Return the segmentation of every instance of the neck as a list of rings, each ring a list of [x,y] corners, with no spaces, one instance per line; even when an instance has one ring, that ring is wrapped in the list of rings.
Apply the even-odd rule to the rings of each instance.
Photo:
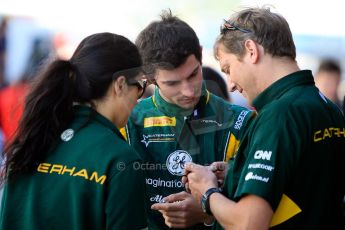
[[[98,101],[95,101],[93,102],[95,106],[95,110],[100,114],[109,120],[117,127],[119,126],[120,121],[118,121],[119,117],[113,115],[115,114],[113,110],[115,106],[114,105],[113,103],[111,106],[110,102],[112,101],[108,100],[102,100]]]
[[[271,56],[266,60],[266,64],[262,66],[262,71],[259,71],[263,74],[262,75],[258,77],[259,83],[259,94],[275,82],[280,79],[292,73],[300,70],[298,66],[296,61],[289,59],[285,57],[271,57]]]

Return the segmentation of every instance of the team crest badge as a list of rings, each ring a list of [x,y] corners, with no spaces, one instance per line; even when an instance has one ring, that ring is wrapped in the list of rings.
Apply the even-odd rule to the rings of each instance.
[[[66,142],[72,139],[74,135],[74,130],[72,129],[68,129],[64,131],[61,135],[61,140]]]
[[[185,165],[187,163],[192,162],[192,158],[190,154],[187,152],[183,150],[176,150],[167,157],[166,163],[168,170],[171,174],[179,176],[183,176],[184,175]]]

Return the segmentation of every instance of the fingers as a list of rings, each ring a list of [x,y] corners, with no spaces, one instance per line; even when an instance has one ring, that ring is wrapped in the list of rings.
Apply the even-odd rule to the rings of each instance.
[[[187,199],[187,198],[179,202],[171,203],[167,203],[165,210],[158,210],[163,216],[165,220],[166,225],[170,227],[171,228],[186,228],[195,224],[199,222],[202,222],[204,218],[204,214],[202,213],[200,205],[193,199],[191,195],[186,193],[187,192],[184,192],[177,195],[184,197],[187,195],[188,198],[190,197],[191,199]]]
[[[219,161],[217,162],[213,162],[210,166],[211,170],[214,172],[219,171],[223,171],[227,170],[228,164],[227,162]]]
[[[170,203],[156,203],[151,206],[151,209],[159,211],[164,211],[168,212],[173,211],[179,211],[181,208],[179,202],[177,201],[178,202]]]
[[[226,162],[215,162],[210,165],[210,167],[211,171],[215,174],[218,180],[218,185],[221,186],[223,185],[224,180],[227,173],[228,167],[228,163]]]
[[[185,175],[189,175],[187,174],[194,171],[192,170],[194,170],[199,166],[201,166],[191,162],[190,163],[185,164]]]
[[[166,201],[164,202],[170,203],[178,201],[186,200],[185,199],[191,195],[184,191],[183,191],[178,193],[172,194],[164,198],[162,198]]]
[[[187,183],[188,181],[188,177],[185,175],[183,175],[181,180],[183,184]]]
[[[187,224],[185,218],[181,218],[181,216],[174,217],[168,216],[163,214],[163,216],[165,220],[165,224],[170,228],[185,228],[189,226]]]
[[[186,192],[190,194],[191,192],[188,181],[186,184],[185,182],[185,188]]]
[[[213,172],[218,171],[223,171],[227,170],[228,164],[227,162],[219,161],[215,162],[213,162],[209,167]],[[199,168],[203,167],[205,167],[191,162],[186,164],[185,165],[185,176],[189,173],[199,169]]]

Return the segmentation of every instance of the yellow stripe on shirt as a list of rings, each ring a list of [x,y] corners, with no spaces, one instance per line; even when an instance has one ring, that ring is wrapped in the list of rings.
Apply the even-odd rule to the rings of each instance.
[[[230,136],[228,140],[226,153],[225,158],[226,163],[230,158],[234,157],[237,150],[240,142],[236,138],[233,134],[230,134]]]
[[[120,130],[119,130],[122,135],[125,139],[127,141],[128,141],[127,136],[126,127],[122,127],[124,128],[120,128]]]
[[[270,226],[271,227],[275,226],[284,222],[296,215],[302,211],[296,203],[287,196],[288,195],[283,194],[280,202],[272,218]]]

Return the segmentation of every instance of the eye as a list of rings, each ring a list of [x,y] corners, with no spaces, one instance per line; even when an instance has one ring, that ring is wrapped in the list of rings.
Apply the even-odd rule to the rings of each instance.
[[[168,86],[175,86],[179,83],[178,82],[172,81],[170,82],[169,82],[164,83]]]
[[[225,69],[225,73],[229,75],[230,75],[230,67],[228,67]]]
[[[229,75],[230,73],[230,67],[228,66],[226,66],[222,68],[221,71],[226,74]]]
[[[196,73],[192,73],[188,79],[190,80],[191,79],[195,78],[197,75],[197,71]]]

